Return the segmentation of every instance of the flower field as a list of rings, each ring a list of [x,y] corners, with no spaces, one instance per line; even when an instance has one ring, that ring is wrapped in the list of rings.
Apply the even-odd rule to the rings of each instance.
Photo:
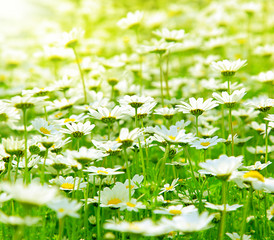
[[[152,1],[130,0],[47,0],[12,0],[4,4],[0,14],[0,19],[3,23],[0,30],[0,240],[92,240],[161,239],[212,240],[274,240],[274,135],[273,93],[274,75],[274,3],[270,0],[195,0],[158,0]]]

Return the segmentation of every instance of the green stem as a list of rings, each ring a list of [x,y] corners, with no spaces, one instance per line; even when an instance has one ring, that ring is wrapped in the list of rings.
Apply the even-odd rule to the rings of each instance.
[[[160,79],[161,95],[161,102],[163,108],[164,106],[164,98],[163,85],[163,81],[162,77],[163,73],[162,68],[162,54],[159,54],[159,59],[160,75]]]
[[[100,209],[101,193],[101,187],[102,183],[101,176],[98,177],[100,177],[99,186],[98,202],[97,213],[97,238],[99,240],[101,239],[101,228],[100,224],[101,226],[100,219]],[[95,185],[95,182],[94,183]]]
[[[62,238],[64,227],[64,218],[60,218],[59,221],[59,229],[58,240],[62,240]]]
[[[227,183],[228,182],[224,181],[222,183],[222,203],[224,206],[224,210],[222,212],[220,225],[219,229],[218,240],[223,240],[225,231],[226,215],[226,195],[227,187]]]
[[[168,74],[169,60],[169,50],[167,54],[166,67],[165,80],[166,86],[167,98],[170,99],[169,87],[168,80]]]
[[[266,131],[265,135],[266,133],[265,138],[266,151],[265,154],[265,163],[267,163],[268,159],[268,132],[267,134],[268,128],[268,121],[266,121],[265,126],[266,124],[265,133]]]
[[[124,153],[126,164],[126,168],[129,185],[129,202],[131,199],[131,178],[130,171],[129,167],[127,154],[126,149],[126,147],[124,147]]]
[[[27,185],[30,182],[28,170],[28,166],[27,149],[28,149],[27,142],[27,113],[27,109],[22,109],[23,113],[23,117],[24,131],[25,148],[24,150],[25,166],[24,179],[24,181]]]
[[[139,108],[135,107],[135,127],[138,128],[138,109]]]
[[[233,131],[232,116],[232,109],[233,108],[229,107],[229,115],[230,129],[232,142],[231,143],[231,154],[233,157],[234,153],[234,140]]]
[[[80,74],[82,82],[83,91],[84,95],[84,104],[87,104],[87,96],[85,82],[84,75],[81,68],[80,63],[80,61],[75,47],[73,48],[72,48],[74,53],[77,64]]]
[[[242,240],[243,238],[244,232],[245,234],[246,224],[246,220],[249,208],[250,201],[252,196],[252,192],[253,190],[251,186],[249,188],[249,194],[246,200],[245,204],[243,217],[240,236],[241,237],[240,239]]]
[[[45,167],[46,161],[48,154],[48,149],[47,147],[45,154],[43,163],[42,167],[41,176],[41,184],[44,185],[45,179]]]
[[[198,127],[198,117],[200,116],[196,115],[196,134],[197,138],[199,134]]]
[[[224,104],[222,104],[221,107],[222,121],[222,138],[225,139],[226,139],[225,136],[225,129],[224,114]],[[226,152],[226,148],[224,143],[223,145],[223,152],[225,155]]]

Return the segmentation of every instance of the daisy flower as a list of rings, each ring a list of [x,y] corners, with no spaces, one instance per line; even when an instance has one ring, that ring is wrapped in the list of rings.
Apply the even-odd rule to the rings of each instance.
[[[73,190],[82,190],[86,187],[87,183],[77,177],[75,179],[71,176],[65,178],[61,176],[58,177],[60,178],[53,179],[49,181],[50,183],[58,185],[60,188],[60,190],[72,191]]]
[[[75,122],[76,123],[84,120],[89,117],[87,116],[83,113],[82,113],[78,115],[72,115],[67,118],[57,119],[59,120],[54,120],[54,124],[55,123],[58,125],[66,125],[67,123],[71,123]]]
[[[226,155],[220,155],[218,159],[212,160],[208,160],[205,162],[200,163],[199,166],[203,168],[204,169],[199,170],[198,172],[202,174],[210,174],[215,176],[221,179],[227,180],[231,175],[231,174],[239,168],[242,164],[243,156],[234,157],[234,156],[229,157]]]
[[[107,141],[101,142],[94,140],[92,140],[92,142],[96,148],[97,148],[104,152],[109,154],[111,156],[115,155],[121,151],[121,145],[123,144],[116,141]]]
[[[162,189],[161,187],[161,193],[160,191],[159,195],[165,192],[168,192],[175,191],[175,188],[178,184],[177,183],[179,179],[179,178],[175,179],[174,179],[171,184],[171,185],[167,183],[167,185],[166,183]]]
[[[176,42],[181,41],[185,38],[186,34],[185,35],[185,30],[170,30],[166,28],[161,29],[163,30],[157,30],[152,33],[159,37],[160,37],[166,41],[169,42]]]
[[[37,225],[41,219],[40,217],[35,217],[27,216],[23,217],[15,216],[9,216],[4,213],[1,210],[0,212],[0,221],[1,223],[10,225],[15,226],[23,226],[21,225],[30,226]]]
[[[233,233],[226,233],[226,234],[230,239],[235,240],[240,240],[238,239],[246,240],[250,240],[251,238],[251,236],[249,235],[245,235],[245,233],[242,237],[242,239],[240,235],[235,232]]]
[[[274,99],[263,97],[259,97],[261,98],[258,98],[251,100],[246,103],[246,105],[251,106],[257,110],[261,112],[267,112],[271,110],[271,109],[274,105]]]
[[[85,170],[82,171],[92,173],[88,175],[101,175],[105,176],[112,175],[124,174],[124,172],[117,172],[117,170],[121,169],[119,168],[115,168],[115,169],[100,167],[91,166],[89,167]]]
[[[272,205],[267,211],[267,216],[268,220],[271,220],[274,216],[274,204],[272,204]]]
[[[138,108],[145,104],[151,103],[155,103],[155,101],[152,97],[148,97],[142,96],[140,97],[136,95],[131,96],[127,95],[124,96],[124,97],[119,100],[119,102],[121,105],[122,106],[128,106],[128,105],[134,108]]]
[[[139,128],[135,128],[135,129],[131,131],[130,132],[128,128],[122,128],[120,132],[119,137],[115,140],[119,143],[122,143],[122,146],[125,147],[130,147],[137,138],[140,137],[142,132]]]
[[[129,202],[129,189],[125,188],[123,184],[115,184],[113,188],[111,189],[107,187],[103,189],[100,194],[101,196],[101,202],[100,207],[111,207],[118,208]]]
[[[190,213],[194,211],[198,211],[198,209],[193,205],[192,205],[185,207],[182,205],[170,205],[172,206],[168,206],[168,208],[161,208],[158,210],[156,210],[152,211],[156,214],[160,214],[175,215],[179,215],[186,214]]]
[[[220,211],[224,211],[224,205],[217,205],[207,202],[206,201],[205,207],[208,208]],[[232,205],[230,205],[226,204],[225,209],[226,212],[234,211],[243,206],[243,205],[236,204]]]
[[[140,209],[146,209],[146,207],[143,203],[139,202],[136,201],[138,200],[131,198],[132,199],[128,202],[124,203],[121,204],[120,211],[123,211],[124,210],[138,212],[139,210]]]
[[[191,143],[190,147],[195,147],[197,149],[208,149],[210,147],[215,145],[219,142],[224,142],[224,139],[220,138],[217,137],[219,136],[215,136],[212,138],[205,138],[207,139],[201,138]]]
[[[24,140],[20,140],[16,138],[14,139],[12,136],[8,138],[3,138],[2,141],[3,146],[6,152],[7,153],[11,155],[15,155],[22,156],[24,151],[25,146],[24,144]]]
[[[256,161],[254,165],[248,166],[243,166],[241,167],[250,171],[252,170],[255,171],[259,171],[265,168],[273,162],[271,162],[269,161],[265,163],[261,163],[260,161]]]
[[[49,188],[48,186],[39,184],[35,182],[31,182],[31,183],[27,185],[23,184],[23,182],[18,181],[14,183],[13,184],[5,182],[0,183],[0,189],[8,194],[16,201],[30,205],[35,205],[39,206],[44,205],[55,199],[58,193],[58,189],[57,189],[53,187]]]
[[[205,111],[209,110],[218,106],[217,102],[216,101],[212,101],[212,98],[210,98],[205,101],[204,102],[203,98],[198,98],[197,100],[194,98],[190,98],[189,101],[190,104],[189,104],[185,102],[181,102],[181,105],[176,105],[177,108],[179,112],[188,113],[190,113],[196,116],[198,116],[202,114]]]
[[[152,53],[159,54],[161,55],[166,53],[167,51],[180,45],[180,44],[173,42],[167,42],[162,39],[163,40],[158,41],[154,40],[155,41],[152,41],[151,45],[141,45],[139,49],[137,49],[137,51],[139,54]]]
[[[15,96],[10,100],[6,100],[7,103],[9,103],[9,105],[15,107],[15,108],[25,110],[31,108],[35,106],[40,106],[44,104],[44,101],[45,97],[34,97],[36,98],[29,96],[22,96],[24,97],[19,96]]]
[[[60,40],[60,44],[68,48],[75,48],[75,47],[78,43],[80,39],[84,36],[85,31],[81,29],[74,28],[68,33],[66,32],[62,34],[62,36]]]
[[[122,118],[122,116],[124,113],[124,108],[117,106],[112,110],[111,111],[107,108],[103,107],[99,107],[98,106],[97,111],[93,110],[94,109],[89,109],[89,115],[94,118],[100,120],[105,123],[112,123],[116,121],[118,119]]]
[[[138,26],[141,22],[143,18],[144,12],[138,10],[134,12],[128,12],[126,17],[118,21],[117,24],[120,28],[125,29],[129,29]]]
[[[56,129],[54,125],[50,125],[47,121],[41,118],[37,118],[31,122],[34,128],[42,134],[47,135],[55,134],[59,133],[57,129]]]
[[[60,129],[60,132],[68,134],[70,134],[75,138],[80,138],[85,135],[90,134],[92,129],[96,126],[95,125],[90,123],[90,121],[88,121],[84,123],[84,124],[80,122],[78,123],[67,123],[66,126],[69,129],[63,129],[65,128]]]
[[[161,108],[155,109],[154,113],[155,115],[159,115],[163,116],[165,119],[169,119],[168,120],[173,118],[173,116],[177,113],[177,109],[165,107],[163,108]]]
[[[211,68],[217,72],[219,72],[224,76],[233,76],[238,70],[246,65],[247,65],[247,60],[243,60],[237,59],[239,60],[233,61],[225,60],[216,62],[212,62],[211,67]]]
[[[82,203],[79,203],[75,200],[70,201],[69,199],[65,198],[57,198],[59,199],[55,199],[46,205],[57,213],[57,217],[58,219],[62,218],[66,216],[75,217],[73,218],[78,218],[81,216],[76,212],[82,207]]]
[[[239,102],[244,96],[246,94],[245,89],[246,88],[244,88],[240,90],[236,90],[231,94],[226,93],[228,92],[222,92],[222,94],[220,95],[217,93],[213,93],[212,96],[216,99],[218,103],[223,104],[224,104],[229,108],[231,108],[235,106],[235,104]]]

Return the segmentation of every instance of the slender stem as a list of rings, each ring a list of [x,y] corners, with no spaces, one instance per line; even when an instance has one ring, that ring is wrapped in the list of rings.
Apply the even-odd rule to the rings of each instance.
[[[266,133],[265,138],[265,144],[266,148],[265,157],[265,163],[267,163],[268,159],[268,121],[266,121],[265,126],[266,124],[265,131],[266,132],[265,135]]]
[[[46,161],[48,154],[48,148],[47,148],[45,153],[44,160],[42,167],[41,176],[41,184],[43,185],[45,181],[45,167]]]
[[[159,60],[160,74],[160,78],[161,94],[161,102],[163,108],[164,106],[164,98],[163,85],[163,81],[162,77],[163,73],[162,68],[162,54],[159,54]]]
[[[80,61],[75,47],[73,48],[72,48],[74,53],[77,64],[80,74],[82,82],[83,91],[84,95],[84,104],[87,104],[87,96],[85,84],[84,74],[83,73],[80,65]]]
[[[251,199],[253,190],[251,186],[249,188],[249,194],[246,200],[244,208],[244,211],[242,223],[240,235],[240,239],[242,240],[243,238],[243,236],[245,232],[246,224],[246,220],[249,208],[250,200]]]
[[[166,86],[167,98],[170,99],[169,87],[168,80],[168,72],[169,68],[168,70],[169,66],[169,58],[170,54],[169,56],[169,50],[167,54],[166,67],[165,80]]]
[[[58,240],[62,240],[62,238],[64,227],[64,218],[60,218],[59,221],[59,229]]]
[[[27,149],[28,149],[27,142],[27,109],[22,109],[23,113],[23,117],[24,131],[25,148],[24,150],[25,166],[24,179],[24,181],[27,185],[30,181],[29,179],[28,166]]]
[[[139,108],[135,107],[135,127],[138,128],[138,109]]]
[[[231,154],[233,157],[234,153],[234,140],[233,131],[232,116],[232,109],[233,108],[229,107],[229,115],[230,129],[232,142],[231,143]]]
[[[110,140],[110,135],[111,129],[111,125],[112,124],[108,123],[108,140]]]
[[[100,240],[101,238],[101,228],[100,224],[101,226],[100,219],[100,209],[101,193],[101,187],[102,183],[101,176],[98,177],[100,177],[99,186],[98,200],[97,215],[97,239]]]
[[[144,183],[146,186],[146,171],[143,153],[143,151],[140,140],[138,137],[139,151],[141,160],[143,172],[144,179]]]
[[[124,153],[126,164],[126,168],[129,185],[129,202],[131,199],[131,178],[130,171],[129,167],[127,154],[126,149],[126,147],[124,147]]]
[[[200,116],[196,115],[196,134],[197,138],[199,134],[198,127],[198,117]]]
[[[225,129],[224,114],[224,104],[222,104],[221,107],[222,121],[222,138],[225,139],[226,139],[225,136]],[[223,152],[225,155],[226,152],[226,148],[224,143],[223,145]]]
[[[224,210],[222,212],[220,225],[219,229],[218,240],[223,240],[225,231],[226,215],[226,195],[227,187],[227,183],[228,182],[224,181],[222,183],[222,203],[224,206]]]

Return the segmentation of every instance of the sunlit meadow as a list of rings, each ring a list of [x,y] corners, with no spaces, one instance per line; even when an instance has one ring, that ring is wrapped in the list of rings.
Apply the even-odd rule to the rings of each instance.
[[[269,240],[274,239],[274,165],[273,161],[274,141],[273,87],[274,79],[274,2],[270,0],[146,0],[10,0],[1,2],[0,17],[0,196],[0,240],[7,240],[58,240],[170,239],[203,240]]]

